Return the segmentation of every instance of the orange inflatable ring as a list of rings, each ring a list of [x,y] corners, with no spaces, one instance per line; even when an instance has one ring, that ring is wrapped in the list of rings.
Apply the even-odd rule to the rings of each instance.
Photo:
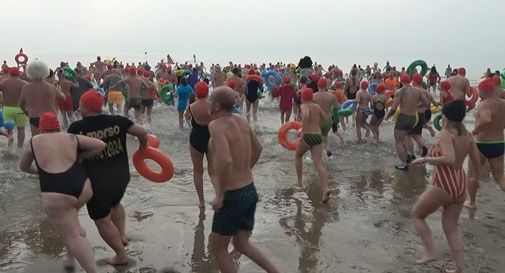
[[[174,173],[174,167],[172,162],[169,157],[165,155],[159,150],[151,147],[147,147],[146,149],[141,150],[137,150],[133,155],[133,164],[136,169],[140,175],[153,182],[158,183],[167,182],[173,177]],[[151,169],[145,162],[146,158],[152,160],[158,164],[161,168],[161,172],[158,172]]]
[[[160,140],[154,135],[152,134],[148,134],[147,137],[147,143],[149,147],[158,148],[159,148],[160,144]]]
[[[288,131],[293,129],[295,130],[299,130],[302,128],[302,124],[300,122],[296,121],[291,121],[286,123],[279,129],[278,136],[279,141],[282,146],[289,150],[296,150],[297,144],[297,142],[292,142],[288,141],[287,136]]]
[[[466,104],[470,110],[474,108],[479,97],[478,89],[475,87],[471,87],[472,93],[472,97],[468,100],[466,100]]]
[[[16,63],[20,64],[24,64],[23,65],[27,63],[28,61],[28,56],[26,54],[22,53],[18,53],[15,57],[15,59]],[[22,59],[22,60],[19,59],[23,58]]]

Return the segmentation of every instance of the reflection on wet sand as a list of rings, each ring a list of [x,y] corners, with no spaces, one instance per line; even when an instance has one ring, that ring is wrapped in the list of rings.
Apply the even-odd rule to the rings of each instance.
[[[191,256],[191,263],[190,261],[191,268],[191,272],[200,273],[209,273],[218,272],[217,264],[215,264],[213,259],[211,259],[210,244],[206,251],[205,244],[205,230],[204,221],[206,218],[205,210],[200,208],[199,219],[198,224],[194,228],[194,235],[193,252]]]

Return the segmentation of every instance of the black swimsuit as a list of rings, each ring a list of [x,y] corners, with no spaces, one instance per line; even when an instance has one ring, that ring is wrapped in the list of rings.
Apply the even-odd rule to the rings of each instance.
[[[373,114],[377,119],[381,119],[384,118],[385,114],[385,106],[383,102],[379,101],[374,104]],[[381,105],[382,103],[383,109],[381,110],[377,109],[376,105],[380,103]]]
[[[36,158],[35,153],[33,147],[33,143],[34,142],[30,141],[33,156],[39,173],[39,177],[41,192],[51,192],[64,194],[73,196],[79,198],[85,183],[88,178],[86,172],[78,161],[77,157],[77,153],[79,145],[78,140],[76,136],[77,142],[76,159],[73,165],[67,170],[63,172],[59,173],[50,173],[45,171],[40,167]]]
[[[189,141],[190,141],[190,145],[196,150],[201,153],[207,153],[208,151],[208,143],[210,138],[210,134],[208,128],[208,126],[199,125],[195,120],[191,112],[191,107],[187,107],[191,115],[191,122],[192,128]]]
[[[247,82],[246,97],[246,98],[250,103],[254,103],[257,99],[258,101],[258,90],[260,85],[257,81],[253,80],[251,80]]]

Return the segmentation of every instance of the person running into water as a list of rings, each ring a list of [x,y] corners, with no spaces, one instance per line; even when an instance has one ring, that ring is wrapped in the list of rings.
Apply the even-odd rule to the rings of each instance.
[[[39,60],[34,61],[29,63],[26,70],[28,78],[32,81],[22,87],[19,106],[29,118],[31,133],[33,137],[38,134],[39,121],[41,113],[50,112],[57,112],[57,100],[65,99],[65,95],[53,85],[44,80],[49,76],[50,71],[47,65]]]
[[[179,116],[179,129],[182,130],[183,128],[183,121],[184,113],[186,109],[190,99],[194,94],[194,93],[193,89],[189,85],[186,77],[182,77],[180,81],[180,85],[177,87],[176,92],[176,97],[178,98],[178,102],[177,109]]]
[[[435,66],[432,66],[427,76],[428,82],[428,91],[432,90],[434,95],[436,93],[437,85],[438,84],[440,83],[441,79],[441,77],[437,71]]]
[[[373,113],[370,123],[370,129],[372,132],[376,141],[376,145],[380,143],[380,139],[379,135],[380,133],[379,128],[384,118],[385,114],[386,103],[388,99],[384,94],[386,90],[386,86],[383,84],[379,84],[376,89],[377,94],[372,97],[371,101]]]
[[[412,154],[408,154],[408,149],[405,140],[409,132],[413,129],[416,124],[417,104],[422,103],[427,106],[428,102],[420,90],[409,85],[411,81],[409,74],[403,74],[401,77],[401,81],[403,85],[395,94],[393,104],[386,118],[386,120],[397,111],[400,111],[395,124],[394,135],[397,152],[402,164],[394,166],[397,170],[408,170],[408,164],[416,157]]]
[[[39,175],[39,179],[44,210],[53,228],[60,236],[69,252],[64,259],[64,267],[73,267],[75,257],[86,273],[97,273],[93,250],[85,236],[85,230],[81,227],[78,217],[79,209],[89,201],[93,193],[90,181],[80,162],[81,160],[95,156],[105,148],[105,143],[97,139],[60,132],[60,128],[56,113],[47,111],[40,116],[39,125],[40,135],[34,136],[30,141],[30,145],[26,145],[18,167],[25,172]]]
[[[361,130],[362,128],[366,129],[365,137],[368,137],[370,132],[370,127],[367,121],[370,111],[370,107],[372,99],[372,95],[367,91],[368,86],[368,82],[365,80],[360,83],[360,89],[357,93],[355,101],[358,105],[357,107],[355,123],[356,125],[356,129],[358,144],[366,142],[362,140],[362,134]]]
[[[466,69],[462,67],[457,69],[457,75],[453,76],[448,79],[449,82],[451,87],[449,92],[454,100],[465,100],[465,95],[471,97],[472,95],[472,91],[470,87],[470,83],[468,79],[465,78],[466,74]]]
[[[90,218],[94,221],[101,237],[116,253],[114,257],[106,259],[106,263],[114,265],[127,264],[130,260],[124,246],[128,244],[126,235],[125,218],[125,210],[121,203],[122,199],[130,180],[130,174],[126,141],[127,133],[137,137],[139,141],[139,149],[144,149],[147,145],[147,131],[126,118],[118,115],[102,115],[103,97],[96,90],[89,90],[81,96],[79,109],[83,119],[72,123],[68,129],[69,133],[84,135],[103,140],[107,145],[103,152],[82,162],[91,181],[94,194],[91,200],[86,204]]]
[[[204,170],[203,161],[205,155],[207,158],[207,165],[209,176],[210,178],[212,175],[212,160],[208,151],[208,144],[210,136],[208,126],[211,120],[209,112],[209,104],[207,98],[209,91],[208,85],[205,82],[201,81],[195,84],[195,89],[196,101],[191,104],[186,110],[185,115],[186,120],[191,120],[191,125],[192,127],[189,139],[189,146],[190,154],[193,164],[193,178],[198,197],[198,205],[201,209],[205,207],[205,202],[203,188],[203,174]]]
[[[291,78],[289,77],[284,77],[283,81],[284,83],[285,84],[278,89],[278,93],[280,98],[279,103],[279,107],[281,115],[281,124],[282,126],[285,122],[289,122],[292,111],[294,107],[293,102],[293,100],[296,94],[296,90],[294,88],[291,84]]]
[[[159,96],[159,94],[155,85],[153,81],[150,77],[151,75],[149,71],[144,71],[143,75],[144,77],[144,86],[146,87],[141,90],[142,102],[142,109],[141,107],[142,119],[146,118],[145,119],[145,120],[150,126],[152,119],[152,110],[154,103],[154,98]]]
[[[413,222],[422,240],[425,252],[422,258],[416,261],[417,264],[427,264],[438,259],[438,255],[434,245],[430,229],[425,219],[439,208],[443,206],[442,217],[442,226],[456,265],[456,270],[446,270],[446,272],[459,273],[464,273],[464,245],[457,227],[459,218],[466,195],[466,176],[462,166],[467,155],[473,167],[471,172],[474,177],[478,172],[476,167],[479,161],[477,149],[471,133],[467,132],[462,122],[465,116],[466,109],[464,101],[458,100],[444,106],[442,111],[443,129],[438,140],[432,147],[429,153],[429,157],[425,157],[412,161],[413,165],[426,163],[434,165],[433,181],[431,186],[420,196],[413,209],[412,214]]]
[[[61,89],[61,90],[65,96],[65,99],[60,99],[58,102],[58,107],[63,118],[63,127],[68,129],[69,121],[73,123],[74,117],[74,111],[73,102],[70,91],[72,87],[77,88],[80,86],[76,79],[72,80],[65,78],[63,74],[64,72],[63,70],[59,70],[58,77],[59,78],[57,87]],[[69,67],[64,69],[70,69]]]
[[[333,126],[333,122],[332,107],[337,107],[337,103],[334,95],[327,90],[328,84],[328,80],[324,77],[318,80],[318,85],[319,91],[314,96],[314,101],[321,109],[323,113],[324,117],[321,121],[320,128],[321,126],[321,132],[323,137],[324,149],[326,152],[328,157],[332,155],[331,151],[328,150],[328,135]]]
[[[210,101],[210,113],[213,119],[209,126],[210,136],[209,149],[212,156],[214,174],[211,178],[216,192],[216,197],[212,203],[212,207],[215,211],[212,227],[211,242],[211,250],[215,257],[219,268],[221,272],[231,273],[238,272],[228,249],[231,240],[235,250],[247,256],[267,272],[272,273],[280,272],[272,263],[265,254],[249,241],[254,225],[254,216],[258,197],[253,180],[252,169],[261,155],[262,147],[257,137],[247,122],[241,117],[231,112],[235,102],[236,92],[227,87],[219,87],[213,91]]]
[[[417,111],[418,121],[415,127],[410,131],[408,136],[405,141],[407,142],[408,151],[412,154],[414,154],[414,149],[412,139],[416,142],[418,147],[421,152],[421,157],[425,157],[427,155],[428,149],[425,144],[422,138],[422,131],[425,126],[426,120],[425,115],[426,109],[430,109],[430,103],[426,104],[423,102],[419,102],[417,106]],[[421,87],[422,81],[422,76],[419,74],[414,74],[412,84],[413,84],[412,88],[416,88],[418,92],[422,94],[429,103],[429,99],[426,93],[430,93],[427,90]]]
[[[122,79],[120,70],[116,68],[113,68],[113,72],[106,77],[101,85],[104,89],[108,91],[107,101],[110,114],[115,114],[114,106],[116,106],[117,112],[119,114],[121,110],[120,109],[124,99],[121,90],[124,86],[118,86],[118,84]],[[116,88],[111,88],[114,86]]]
[[[254,122],[257,122],[257,113],[259,101],[259,93],[260,89],[263,85],[263,79],[256,74],[255,70],[249,70],[246,85],[245,97],[246,99],[246,116],[249,123],[250,121],[250,111],[252,105],[253,117]]]
[[[23,147],[25,136],[25,126],[28,120],[28,118],[23,111],[19,106],[19,102],[21,94],[22,89],[28,83],[25,81],[20,79],[20,72],[17,67],[13,67],[9,69],[9,76],[4,79],[0,81],[0,91],[3,95],[3,114],[4,120],[10,120],[14,121],[17,129],[17,144],[19,152]],[[11,150],[13,146],[13,139],[9,137],[8,146],[9,150]]]
[[[296,187],[303,188],[303,164],[302,159],[305,153],[310,150],[315,169],[317,171],[322,192],[322,202],[325,203],[329,200],[330,191],[328,181],[328,174],[322,163],[323,142],[323,138],[321,130],[321,121],[326,118],[320,106],[313,102],[313,91],[309,88],[305,88],[301,90],[302,106],[301,104],[302,127],[300,139],[296,149],[295,160],[295,165],[297,177]]]
[[[127,71],[128,73],[127,77],[126,77],[111,87],[111,89],[116,90],[122,86],[123,84],[127,84],[128,94],[127,102],[125,106],[125,113],[128,117],[128,110],[132,108],[134,109],[135,120],[139,125],[141,122],[141,109],[142,105],[141,88],[144,83],[143,77],[137,76],[137,71],[134,67],[130,67]]]
[[[477,147],[480,152],[478,166],[482,167],[486,161],[489,163],[492,175],[496,183],[505,191],[504,162],[505,141],[503,132],[505,128],[505,102],[501,97],[503,92],[497,85],[493,78],[488,78],[479,83],[479,90],[481,101],[478,106],[475,118],[475,128],[472,132],[476,139]],[[465,205],[466,207],[476,209],[476,193],[479,187],[479,182],[476,178],[475,180],[469,180],[468,189],[469,200]],[[478,177],[478,173],[473,176]]]

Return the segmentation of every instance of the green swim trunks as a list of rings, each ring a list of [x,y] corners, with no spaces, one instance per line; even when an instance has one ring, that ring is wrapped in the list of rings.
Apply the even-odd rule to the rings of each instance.
[[[416,122],[416,116],[413,115],[399,114],[398,118],[395,125],[395,129],[397,130],[406,131],[410,131],[413,129]]]
[[[322,119],[320,125],[320,126],[322,133],[323,136],[328,136],[328,134],[330,130],[331,129],[333,124],[333,120],[330,118],[328,119]]]
[[[323,140],[323,138],[321,134],[303,134],[303,141],[311,147],[321,144],[322,144]]]
[[[16,127],[24,127],[28,121],[28,118],[24,113],[20,107],[18,107],[4,106],[3,111],[4,119],[5,121],[10,120],[14,121],[16,125]]]

